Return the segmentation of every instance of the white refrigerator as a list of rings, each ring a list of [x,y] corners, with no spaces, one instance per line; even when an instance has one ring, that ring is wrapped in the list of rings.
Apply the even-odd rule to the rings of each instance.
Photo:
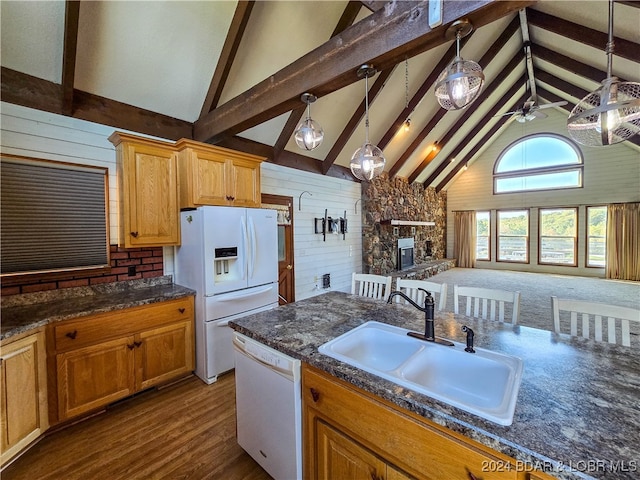
[[[229,321],[251,314],[275,308],[278,304],[277,214],[275,210],[232,207],[207,206],[181,212],[181,246],[175,248],[175,283],[191,288],[196,290],[195,324],[196,358],[196,375],[207,383],[215,383],[219,374],[234,368],[234,359],[231,328],[227,325]]]

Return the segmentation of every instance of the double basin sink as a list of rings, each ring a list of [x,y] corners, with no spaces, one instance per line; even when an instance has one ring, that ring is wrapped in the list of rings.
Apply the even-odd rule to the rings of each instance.
[[[395,383],[405,388],[425,395],[504,426],[511,426],[523,369],[523,360],[513,356],[478,348],[472,353],[466,352],[464,344],[453,342],[455,346],[445,346],[407,336],[408,330],[371,320],[320,346],[318,352]]]

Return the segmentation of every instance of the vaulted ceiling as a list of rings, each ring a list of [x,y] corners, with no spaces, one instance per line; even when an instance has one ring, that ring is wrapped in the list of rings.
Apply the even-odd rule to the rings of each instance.
[[[372,64],[379,72],[369,80],[370,140],[384,150],[387,173],[444,190],[463,166],[472,161],[516,116],[501,114],[519,109],[527,99],[541,104],[566,100],[565,113],[606,77],[608,13],[608,1],[537,1],[443,0],[442,25],[431,28],[428,21],[428,2],[336,1],[211,1],[188,2],[4,1],[0,2],[2,37],[2,101],[96,122],[172,140],[185,137],[262,155],[272,162],[325,175],[352,178],[348,166],[352,154],[364,141],[365,82],[356,75],[359,65]],[[479,62],[487,78],[481,97],[463,111],[446,111],[439,107],[432,92],[437,76],[455,56],[455,42],[445,36],[446,27],[459,18],[468,18],[476,29],[462,41],[461,57]],[[640,82],[640,2],[616,1],[615,5],[613,74],[624,80]],[[307,91],[319,97],[311,106],[311,116],[322,125],[326,135],[322,146],[309,152],[297,148],[292,135],[307,109],[299,96]],[[638,135],[625,142],[633,148],[640,146]],[[402,128],[406,119],[412,120],[409,132]]]

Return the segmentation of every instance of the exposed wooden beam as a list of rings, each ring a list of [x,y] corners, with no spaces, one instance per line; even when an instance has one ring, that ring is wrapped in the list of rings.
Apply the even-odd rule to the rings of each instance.
[[[413,97],[409,103],[409,108],[405,108],[401,114],[384,136],[382,141],[377,144],[383,150],[405,120],[424,96],[429,91],[439,75],[455,56],[456,50],[455,42],[443,57],[435,68],[431,72]],[[400,156],[389,171],[390,179],[395,176],[443,116],[447,112],[441,108],[429,122],[425,128],[416,136],[409,146]],[[504,30],[498,38],[487,50],[478,63],[484,68],[491,62],[515,32],[519,29],[520,25],[517,15]],[[463,42],[471,38],[473,34],[466,36],[461,42],[461,47],[463,46]],[[425,162],[430,161],[432,157],[428,159],[425,157]]]
[[[461,159],[456,160],[454,167],[436,187],[436,192],[440,192],[455,176],[459,170],[463,168],[476,151],[475,147],[479,145],[483,146],[491,142],[494,136],[510,118],[507,116],[501,116],[492,128],[479,140],[474,143],[473,139],[479,130],[468,134],[460,144],[466,146],[473,143],[474,149]],[[530,95],[528,90],[516,101],[510,105],[509,110],[513,110],[523,104]],[[492,116],[487,114],[478,124],[485,125],[491,121]],[[450,158],[456,158],[452,154]]]
[[[358,3],[370,10],[371,12],[375,12],[379,10],[384,7],[386,3],[390,0],[383,0],[379,1],[375,0],[360,0]]]
[[[255,2],[240,0],[238,2],[219,58],[206,96],[200,114],[200,119],[217,106],[243,35],[249,20],[251,12]]]
[[[616,0],[616,4],[617,3],[628,6],[638,8],[640,8],[640,1],[636,0],[628,1]]]
[[[451,139],[463,126],[478,108],[485,102],[497,85],[501,84],[506,78],[517,66],[523,59],[523,54],[521,51],[516,53],[502,71],[500,76],[488,85],[485,85],[483,91],[473,104],[466,108],[463,115],[461,115],[455,123],[438,142],[441,148],[444,148]],[[421,163],[411,174],[408,179],[409,183],[413,183],[434,158],[426,157]]]
[[[428,93],[440,74],[454,58],[456,53],[456,45],[454,42],[447,51],[441,58],[437,65],[432,69],[416,92],[405,107],[385,133],[380,141],[376,145],[383,151],[406,120],[417,107],[421,101]],[[466,37],[460,40],[460,44],[461,48],[468,42],[473,35],[473,32]],[[402,163],[407,160],[401,156]]]
[[[348,2],[331,36],[331,38],[339,34],[354,23],[362,7],[362,3],[359,1],[355,1],[353,0]]]
[[[73,110],[74,82],[76,61],[77,41],[79,21],[79,17],[80,1],[72,0],[67,0],[65,4],[65,16],[64,35],[63,54],[62,77],[62,109],[65,115],[71,115]]]
[[[605,47],[608,41],[608,34],[536,10],[529,7],[527,10],[527,17],[530,24],[555,33],[581,43],[598,49],[602,51],[604,56]],[[640,63],[640,45],[636,43],[614,36],[615,47],[614,54],[632,61]]]
[[[71,115],[64,113],[62,102],[62,85],[55,83],[2,67],[1,92],[2,101],[36,109],[102,124],[122,129],[126,129],[171,140],[177,140],[181,138],[192,138],[192,123],[112,100],[75,89],[74,94],[74,108]]]
[[[1,69],[0,96],[2,101],[53,113],[63,114],[62,101],[63,96],[61,84],[54,83],[43,79],[10,69],[3,66]]]
[[[472,138],[482,130],[486,124],[486,121],[496,115],[501,108],[526,84],[527,77],[523,74],[513,85],[491,108],[484,116],[485,121],[478,122],[466,137]],[[447,158],[442,160],[441,162],[425,181],[424,186],[428,188],[447,167],[450,162],[449,162],[448,158],[453,158],[461,152],[468,144],[461,140],[449,154]]]
[[[583,77],[599,83],[607,77],[607,73],[590,65],[585,64],[537,44],[532,44],[532,50],[534,57],[545,61]],[[618,77],[620,81],[627,81],[622,78]]]
[[[302,107],[292,110],[292,111],[274,146],[274,162],[278,164],[278,157],[285,148],[291,136],[294,132],[301,119],[307,107]],[[333,31],[331,38],[339,34],[345,29],[352,25],[356,18],[362,6],[361,2],[357,1],[350,1],[345,8]]]
[[[276,163],[279,165],[318,174],[322,174],[322,161],[318,160],[299,154],[285,150],[280,155],[277,162],[274,162],[273,147],[262,143],[240,137],[234,136],[222,140],[218,145],[228,148],[264,157],[271,163]],[[326,174],[328,176],[356,182],[349,169],[341,166],[333,165]]]
[[[351,136],[359,124],[365,113],[365,100],[364,98],[353,114],[342,131],[323,162],[323,173],[326,173],[333,164]],[[369,105],[373,104],[376,98],[383,88],[387,80],[390,76],[395,68],[396,67],[380,72],[374,83],[369,90]]]
[[[348,28],[340,34],[240,95],[220,106],[195,123],[194,133],[197,140],[215,143],[225,137],[245,130],[295,108],[301,93],[309,91],[320,97],[357,81],[356,71],[361,64],[370,63],[382,71],[409,57],[419,54],[445,42],[443,33],[449,24],[462,17],[467,17],[477,29],[511,12],[535,3],[530,1],[508,1],[473,0],[462,2],[446,0],[442,26],[431,30],[428,24],[428,2],[390,2],[383,8]]]

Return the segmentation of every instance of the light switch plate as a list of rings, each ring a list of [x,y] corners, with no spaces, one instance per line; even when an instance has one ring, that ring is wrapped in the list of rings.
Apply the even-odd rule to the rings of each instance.
[[[444,0],[429,0],[428,5],[428,9],[429,13],[428,18],[430,27],[433,28],[442,24],[443,4]]]

